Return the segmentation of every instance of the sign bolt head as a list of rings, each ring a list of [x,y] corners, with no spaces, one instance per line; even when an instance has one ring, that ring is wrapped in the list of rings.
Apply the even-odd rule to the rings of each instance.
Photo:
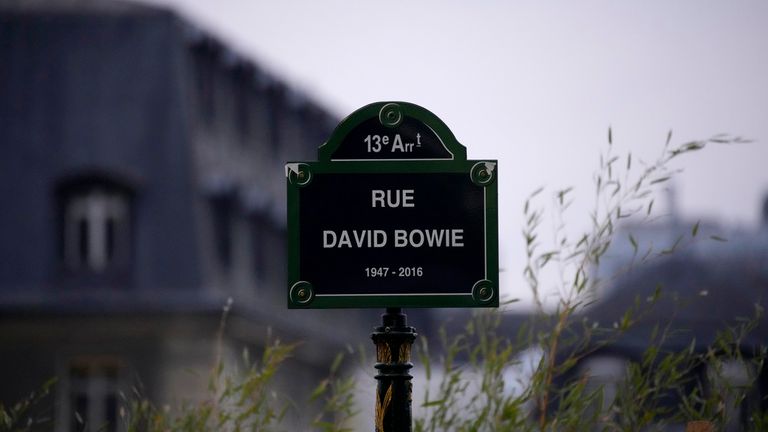
[[[300,186],[305,186],[311,182],[313,176],[309,165],[304,163],[293,163],[291,164],[287,164],[287,174],[289,183],[295,185]]]
[[[389,127],[396,127],[402,122],[403,118],[403,114],[400,105],[393,103],[388,103],[381,108],[379,112],[379,120],[382,125]]]
[[[478,162],[470,169],[470,177],[473,183],[477,184],[476,185],[484,187],[490,184],[494,181],[495,176],[496,162]]]
[[[477,302],[481,304],[486,303],[492,300],[494,296],[495,291],[493,282],[489,280],[480,280],[475,283],[473,287],[472,292],[473,299]]]
[[[292,303],[297,304],[307,304],[312,301],[313,297],[313,290],[312,286],[309,282],[303,281],[299,281],[292,286],[289,293],[289,299]]]

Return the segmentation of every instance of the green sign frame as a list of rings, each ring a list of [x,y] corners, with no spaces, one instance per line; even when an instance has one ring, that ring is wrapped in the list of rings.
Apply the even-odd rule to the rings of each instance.
[[[498,164],[496,160],[467,160],[465,147],[458,142],[452,132],[436,115],[417,105],[405,102],[378,102],[360,108],[340,123],[327,141],[318,150],[318,161],[290,162],[286,164],[288,241],[288,290],[287,303],[289,308],[447,307],[499,307],[498,253]],[[301,205],[311,197],[314,203],[333,194],[345,194],[345,189],[332,192],[320,182],[332,178],[339,184],[363,184],[372,181],[379,185],[387,179],[411,179],[416,183],[429,180],[429,184],[458,181],[463,190],[469,191],[482,208],[466,216],[476,235],[470,249],[469,241],[459,236],[454,249],[423,249],[430,259],[440,261],[440,254],[448,254],[456,262],[458,250],[479,264],[465,270],[452,265],[451,270],[462,277],[440,278],[435,275],[412,275],[408,280],[388,274],[387,284],[394,288],[403,283],[409,287],[406,291],[399,289],[382,289],[382,279],[362,277],[363,268],[349,268],[356,275],[351,278],[337,270],[331,274],[322,273],[324,267],[339,268],[339,252],[334,249],[324,249],[307,257],[308,244],[321,241],[319,232],[303,233],[312,217]],[[455,207],[458,213],[465,210],[464,195],[451,196],[450,190],[439,204],[449,209]],[[402,250],[369,248],[360,250],[353,255],[382,257],[397,256]],[[336,215],[349,219],[359,208],[333,208],[322,210],[327,220],[335,220]],[[323,281],[322,286],[308,279],[309,261],[312,265],[314,277]],[[390,213],[408,215],[405,211],[387,209]],[[407,216],[392,219],[393,224],[401,223]],[[462,286],[454,286],[453,280],[464,281]],[[371,137],[387,137],[376,142],[372,142]],[[434,191],[421,191],[425,195],[435,195]],[[417,287],[423,281],[424,290]]]

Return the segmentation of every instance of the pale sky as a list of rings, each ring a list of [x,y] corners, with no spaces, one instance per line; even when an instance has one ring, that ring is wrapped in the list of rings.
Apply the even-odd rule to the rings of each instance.
[[[525,300],[529,296],[520,277],[523,267],[522,208],[525,197],[540,185],[554,189],[575,185],[577,202],[573,208],[572,226],[583,231],[592,195],[592,176],[611,125],[616,149],[650,159],[660,152],[668,130],[674,129],[673,144],[727,132],[757,140],[749,145],[711,147],[684,160],[684,172],[675,182],[680,212],[684,217],[709,219],[752,230],[758,222],[760,204],[768,185],[768,1],[520,1],[392,0],[388,1],[340,0],[307,1],[291,0],[143,0],[172,6],[342,117],[373,101],[400,100],[418,104],[437,114],[467,148],[469,159],[499,159],[502,292]]]

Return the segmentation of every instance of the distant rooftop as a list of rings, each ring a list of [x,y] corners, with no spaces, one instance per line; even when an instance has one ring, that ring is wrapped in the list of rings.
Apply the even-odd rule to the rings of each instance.
[[[50,13],[88,13],[92,12],[105,13],[117,13],[121,14],[133,12],[147,13],[168,12],[168,10],[161,7],[154,6],[150,6],[135,2],[119,0],[58,0],[54,1],[50,0],[5,0],[0,3],[0,11],[13,11],[33,13],[43,12]]]

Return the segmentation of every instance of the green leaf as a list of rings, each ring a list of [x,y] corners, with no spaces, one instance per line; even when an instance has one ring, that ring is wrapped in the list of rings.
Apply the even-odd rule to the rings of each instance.
[[[725,238],[717,235],[712,235],[711,234],[710,239],[721,242],[725,242],[729,241]]]
[[[344,358],[344,354],[340,352],[335,357],[330,369],[331,373],[334,374],[336,373]]]
[[[638,250],[638,244],[636,240],[632,234],[630,232],[629,236],[629,240],[632,245],[633,249],[633,253],[636,254]]]
[[[444,399],[440,399],[431,401],[428,401],[422,404],[422,407],[441,406],[447,401],[444,397]]]
[[[564,201],[566,195],[573,190],[573,187],[568,187],[568,188],[561,190],[557,193],[557,196],[560,204],[562,205]]]
[[[310,396],[310,401],[314,401],[315,400],[325,393],[326,390],[329,383],[327,379],[321,381],[319,385],[314,389]]]
[[[695,141],[687,143],[683,146],[683,150],[688,151],[694,151],[703,149],[705,147],[705,143],[700,141]]]
[[[697,221],[693,227],[691,232],[691,236],[695,238],[698,233],[700,225],[700,221]]]

